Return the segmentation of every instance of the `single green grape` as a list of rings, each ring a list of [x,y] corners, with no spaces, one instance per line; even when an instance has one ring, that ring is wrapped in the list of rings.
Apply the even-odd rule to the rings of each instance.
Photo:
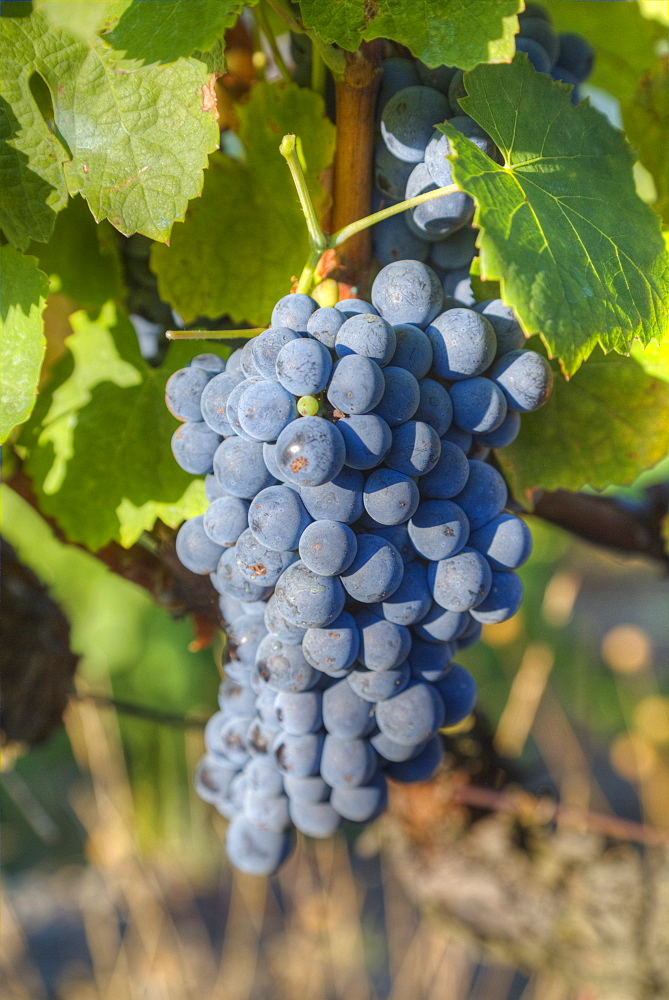
[[[312,395],[306,395],[299,398],[297,404],[297,409],[301,416],[314,416],[318,414],[320,407],[319,399]]]

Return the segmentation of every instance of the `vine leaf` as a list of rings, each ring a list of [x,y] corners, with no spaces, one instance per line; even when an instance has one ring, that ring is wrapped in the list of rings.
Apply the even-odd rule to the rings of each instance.
[[[33,0],[33,10],[39,10],[53,27],[66,29],[78,39],[86,40],[118,19],[131,0]]]
[[[232,26],[245,5],[245,0],[164,0],[160,3],[147,3],[142,0],[132,0],[114,27],[105,37],[106,42],[115,49],[124,51],[126,57],[149,63],[167,64],[198,50],[208,51],[226,29]]]
[[[22,254],[10,245],[0,247],[0,349],[0,442],[4,442],[12,429],[28,418],[35,404],[37,389],[46,343],[43,335],[41,317],[46,301],[48,286],[47,276],[39,270],[36,258]]]
[[[414,55],[430,66],[451,65],[469,69],[481,62],[509,61],[513,56],[515,45],[514,36],[518,29],[516,14],[523,8],[517,0],[497,0],[483,4],[478,0],[423,0],[419,5],[402,0],[299,0],[304,24],[316,32],[324,42],[335,43],[351,52],[357,50],[361,42],[385,37],[408,47]]]
[[[6,61],[7,140],[1,153],[10,180],[5,192],[2,225],[9,240],[24,249],[31,239],[48,240],[57,212],[64,207],[67,193],[84,195],[97,222],[106,218],[125,235],[138,231],[157,240],[167,240],[174,221],[184,216],[188,200],[200,193],[208,153],[218,146],[218,129],[205,65],[193,60],[180,60],[168,66],[141,67],[136,61],[124,60],[97,37],[84,44],[62,29],[52,28],[43,14],[35,11],[30,18],[0,20],[0,53]],[[30,86],[35,79],[48,90],[52,106],[44,119]]]
[[[32,479],[43,512],[56,520],[69,539],[95,551],[113,539],[129,547],[159,517],[173,527],[186,517],[202,512],[206,505],[201,484],[178,468],[171,453],[170,440],[177,423],[164,406],[164,387],[168,376],[202,348],[198,345],[173,345],[163,366],[151,369],[140,356],[135,332],[124,314],[110,300],[94,321],[82,310],[69,317],[74,333],[67,340],[68,353],[54,367],[51,380],[41,393],[32,418],[20,439],[29,452],[25,467]]]
[[[669,120],[669,56],[665,56],[655,64],[652,70],[643,75],[632,98],[623,105],[623,115],[627,134],[631,143],[638,151],[640,161],[652,175],[657,193],[657,199],[654,206],[665,222],[669,223]]]
[[[287,167],[278,150],[282,135],[289,132],[303,136],[307,181],[318,213],[323,212],[327,196],[317,177],[333,160],[335,127],[324,117],[323,99],[312,91],[293,85],[258,84],[253,89],[248,103],[239,107],[240,137],[245,149],[246,162],[238,162],[219,152],[212,157],[201,199],[191,202],[184,225],[175,226],[169,247],[155,246],[152,251],[152,268],[158,274],[160,296],[172,305],[187,323],[202,315],[214,317],[226,314],[236,323],[267,324],[275,301],[289,290],[292,278],[298,275],[309,252],[307,231]]]
[[[654,212],[636,194],[632,169],[633,156],[621,133],[586,103],[572,107],[568,87],[534,71],[525,54],[518,54],[510,66],[479,66],[464,77],[469,96],[461,100],[462,108],[490,134],[501,151],[505,163],[495,163],[448,123],[439,126],[456,150],[453,168],[455,182],[475,199],[482,277],[501,280],[504,300],[514,307],[527,334],[540,334],[551,355],[557,356],[565,373],[573,374],[598,343],[606,350],[628,351],[634,337],[647,344],[653,337],[661,338],[669,327],[669,260]]]
[[[625,485],[663,458],[669,450],[669,383],[647,374],[634,359],[614,354],[604,355],[598,350],[569,382],[556,375],[553,394],[541,410],[523,416],[520,434],[512,444],[496,453],[516,497],[522,501],[530,496],[535,489],[579,489],[585,485],[600,489],[612,484]]]

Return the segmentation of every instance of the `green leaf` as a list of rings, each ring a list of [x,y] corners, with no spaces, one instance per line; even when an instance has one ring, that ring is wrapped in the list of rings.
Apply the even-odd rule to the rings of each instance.
[[[631,354],[634,359],[648,374],[669,382],[669,335],[660,342],[653,342],[645,347],[637,341],[632,345]]]
[[[152,3],[145,0],[132,0],[113,30],[104,37],[107,43],[115,49],[124,51],[127,58],[132,58],[148,63],[172,63],[180,57],[191,55],[195,50],[209,50],[225,31],[234,24],[245,4],[243,0],[164,0],[160,3]]]
[[[96,550],[113,539],[130,546],[160,516],[172,525],[202,509],[202,489],[193,485],[193,478],[178,468],[171,453],[170,440],[177,423],[164,406],[164,387],[168,376],[201,349],[201,345],[173,345],[162,367],[150,369],[141,358],[134,329],[114,303],[108,302],[94,321],[82,310],[69,318],[75,333],[67,340],[69,353],[54,366],[52,379],[40,396],[35,412],[20,441],[29,451],[25,469],[32,478],[42,511],[56,520],[69,539]]]
[[[98,309],[110,298],[120,302],[123,295],[120,264],[115,232],[107,221],[96,224],[84,200],[78,196],[70,200],[65,209],[58,215],[53,233],[48,243],[34,243],[30,249],[38,259],[40,268],[50,276],[50,292],[60,292],[72,299],[77,305],[91,311]]]
[[[641,472],[655,464],[669,452],[669,384],[647,375],[635,360],[617,355],[604,356],[598,351],[569,382],[556,375],[553,393],[544,407],[534,413],[523,415],[520,435],[512,444],[495,453],[518,500],[529,498],[534,489],[578,489],[586,485],[600,489],[612,484],[621,485],[631,483]]]
[[[136,62],[123,60],[97,37],[88,44],[77,41],[63,29],[53,29],[39,11],[26,20],[0,20],[0,40],[9,54],[7,97],[15,121],[7,153],[9,174],[14,178],[8,193],[8,215],[18,215],[6,236],[23,247],[29,239],[48,240],[56,211],[63,207],[65,196],[63,170],[70,195],[82,193],[97,221],[106,218],[123,233],[141,232],[157,240],[167,240],[173,222],[184,217],[188,200],[200,193],[208,153],[218,146],[219,137],[214,105],[205,65],[185,59],[168,66],[143,68]],[[30,78],[36,72],[48,86],[53,104],[54,136],[40,116],[30,90]]]
[[[665,221],[669,223],[669,57],[664,57],[655,64],[652,70],[642,76],[633,97],[623,105],[623,117],[628,138],[638,151],[640,161],[652,175],[657,193],[657,202],[653,205]]]
[[[515,0],[441,0],[423,0],[419,5],[406,0],[318,0],[301,0],[300,7],[305,25],[316,32],[322,41],[336,44],[350,51],[357,50],[362,42],[378,38],[387,38],[408,47],[414,55],[430,66],[451,65],[469,69],[478,63],[508,61],[513,57],[515,46],[514,36],[518,29],[516,14],[523,6]]]
[[[126,0],[83,0],[33,0],[33,9],[41,11],[51,26],[55,28],[64,28],[77,38],[83,40],[89,39],[110,23],[118,19],[130,2]]]
[[[34,257],[22,255],[9,245],[4,245],[0,250],[0,442],[4,442],[14,426],[27,420],[34,406],[45,347],[41,316],[45,305],[48,286],[47,276],[38,269],[38,262]]]
[[[211,158],[202,197],[190,204],[185,224],[174,227],[170,247],[154,246],[151,266],[158,275],[160,295],[189,323],[199,316],[229,315],[234,323],[267,324],[275,300],[289,291],[293,276],[299,275],[308,254],[307,230],[289,172],[279,152],[280,139],[287,132],[302,136],[308,184],[319,214],[326,204],[326,193],[317,178],[333,159],[335,127],[325,118],[322,97],[298,86],[260,83],[253,88],[248,103],[239,107],[240,136],[246,151],[246,163],[237,162],[219,152]]]
[[[454,181],[476,200],[482,277],[501,280],[504,299],[515,309],[527,334],[540,334],[551,355],[558,356],[566,373],[574,373],[598,343],[606,350],[628,351],[635,336],[645,343],[669,330],[669,259],[659,229],[657,216],[636,194],[632,169],[633,156],[621,133],[586,103],[572,107],[568,87],[534,71],[525,55],[519,53],[510,66],[481,66],[464,76],[469,96],[461,101],[462,107],[490,134],[504,156],[504,164],[495,163],[448,123],[441,126],[457,152],[453,167]]]
[[[596,57],[593,73],[588,82],[602,88],[621,100],[631,97],[636,89],[639,76],[652,65],[657,44],[667,36],[666,28],[657,22],[644,18],[636,2],[619,2],[613,7],[594,2],[579,0],[542,0],[552,15],[556,31],[573,31],[584,35],[594,48]]]

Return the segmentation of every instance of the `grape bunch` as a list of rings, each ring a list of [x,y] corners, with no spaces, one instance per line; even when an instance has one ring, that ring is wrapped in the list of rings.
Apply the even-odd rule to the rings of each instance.
[[[377,117],[380,133],[375,153],[374,174],[374,210],[453,184],[451,163],[446,157],[453,153],[448,138],[434,126],[446,120],[494,160],[501,162],[500,154],[488,134],[462,110],[459,100],[466,96],[462,70],[446,66],[430,69],[419,61],[393,55],[382,63],[383,74],[377,100]],[[427,260],[441,278],[445,296],[470,306],[474,303],[469,274],[475,248],[476,231],[471,225],[475,209],[471,198],[459,191],[434,199],[379,223],[374,230],[374,254],[381,265],[404,259]],[[520,31],[516,38],[516,49],[526,53],[534,68],[572,86],[572,103],[580,101],[578,85],[592,73],[595,52],[583,37],[573,33],[555,34],[549,13],[538,4],[529,3],[519,17]]]
[[[458,651],[477,641],[483,624],[503,622],[517,611],[523,590],[515,570],[528,558],[532,542],[525,522],[505,510],[508,490],[500,473],[485,461],[489,448],[505,446],[518,434],[521,414],[542,406],[551,391],[551,368],[541,355],[522,348],[524,336],[511,310],[499,300],[469,308],[445,299],[438,275],[422,261],[389,263],[375,278],[370,302],[351,298],[323,308],[307,294],[289,293],[274,306],[270,327],[224,362],[216,355],[201,355],[169,378],[166,405],[183,422],[172,437],[175,460],[190,473],[204,476],[209,509],[181,525],[176,542],[178,557],[193,573],[208,574],[218,594],[231,650],[219,696],[220,709],[205,727],[206,754],[197,768],[196,790],[228,819],[227,852],[234,866],[259,876],[274,873],[291,850],[294,828],[311,837],[329,837],[343,821],[368,822],[386,808],[387,780],[412,783],[432,776],[443,754],[439,732],[470,714],[476,697],[473,678],[453,660]]]

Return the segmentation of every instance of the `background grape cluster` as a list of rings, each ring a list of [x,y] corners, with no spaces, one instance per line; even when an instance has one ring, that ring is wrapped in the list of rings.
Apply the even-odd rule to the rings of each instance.
[[[292,827],[314,837],[329,837],[344,820],[366,822],[385,808],[388,781],[423,781],[435,771],[443,753],[439,729],[456,724],[473,709],[474,681],[452,658],[478,639],[483,623],[502,622],[517,611],[523,590],[514,570],[528,558],[531,542],[525,522],[504,510],[508,493],[502,476],[483,458],[517,434],[521,413],[539,407],[551,392],[551,368],[542,356],[520,348],[524,337],[510,310],[499,299],[470,309],[444,297],[439,276],[421,261],[401,261],[382,268],[372,287],[372,303],[352,298],[324,308],[306,294],[288,294],[275,305],[269,328],[224,362],[216,355],[201,355],[171,377],[166,392],[169,410],[183,422],[172,438],[175,458],[186,471],[206,477],[208,512],[184,523],[177,536],[177,553],[188,569],[209,576],[218,593],[231,648],[220,690],[220,709],[206,726],[206,753],[196,773],[197,791],[230,820],[226,845],[231,862],[247,873],[272,874],[290,851]]]
[[[466,95],[462,70],[444,65],[432,70],[419,61],[396,54],[385,60],[377,102],[377,116],[380,132],[375,154],[374,181],[374,210],[453,183],[450,161],[444,158],[452,153],[447,137],[433,126],[446,119],[490,157],[499,161],[499,152],[488,135],[462,109],[459,102]],[[379,223],[374,230],[374,253],[381,265],[408,258],[429,262],[441,278],[445,296],[472,306],[474,302],[469,271],[475,252],[476,230],[471,227],[474,210],[472,199],[460,191],[422,204],[413,209]],[[519,15],[520,32],[516,37],[516,51],[525,52],[535,69],[572,86],[572,103],[580,101],[579,86],[593,72],[594,52],[587,40],[575,33],[555,34],[549,13],[540,5],[529,3]]]

